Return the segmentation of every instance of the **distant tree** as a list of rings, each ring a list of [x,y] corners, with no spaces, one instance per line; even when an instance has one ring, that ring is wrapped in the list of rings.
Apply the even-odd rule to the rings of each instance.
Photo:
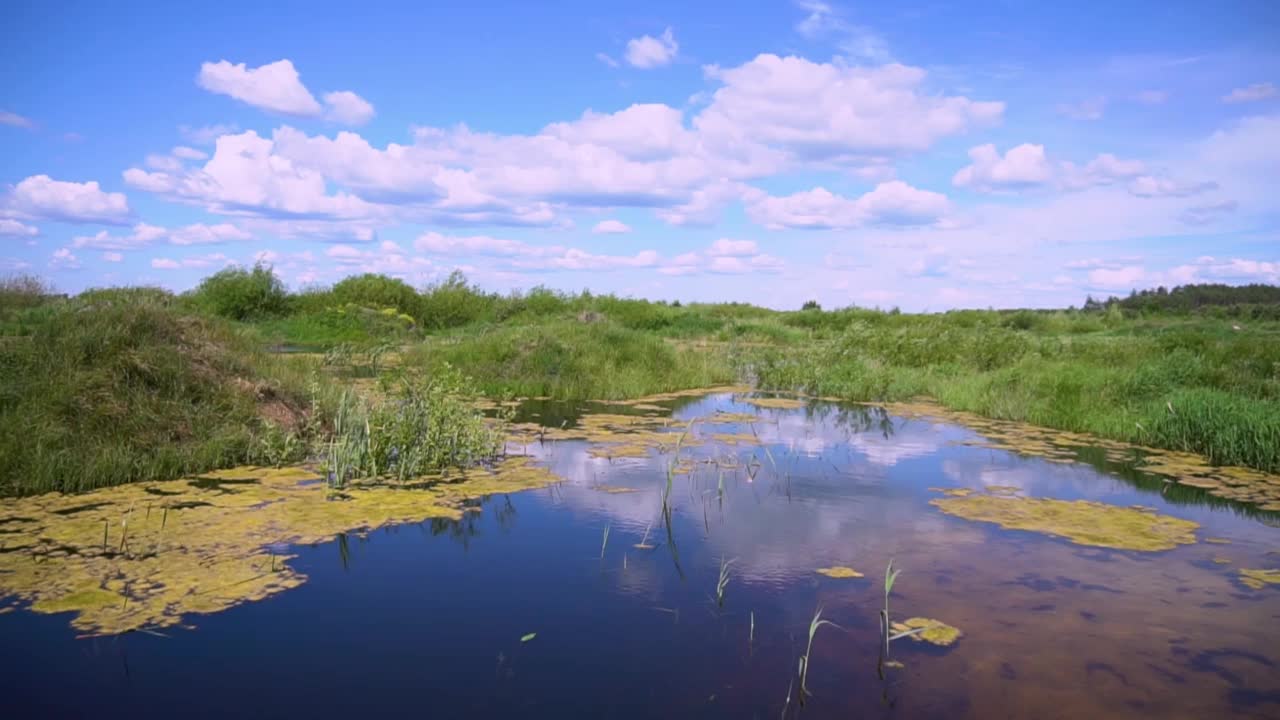
[[[820,304],[815,300],[807,300],[802,306],[801,310],[821,310]]]

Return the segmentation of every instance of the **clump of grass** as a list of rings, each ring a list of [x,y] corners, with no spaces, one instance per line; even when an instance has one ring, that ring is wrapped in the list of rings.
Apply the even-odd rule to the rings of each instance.
[[[328,443],[327,472],[334,487],[340,488],[353,479],[387,479],[403,483],[430,474],[454,468],[465,468],[496,457],[502,453],[502,431],[488,422],[474,407],[475,393],[464,376],[453,367],[445,366],[430,376],[415,372],[401,373],[383,381],[383,399],[372,404],[351,392],[346,393],[335,415],[332,436]]]
[[[606,525],[603,531],[600,555],[601,560],[603,560],[608,542],[611,525],[611,523]]]

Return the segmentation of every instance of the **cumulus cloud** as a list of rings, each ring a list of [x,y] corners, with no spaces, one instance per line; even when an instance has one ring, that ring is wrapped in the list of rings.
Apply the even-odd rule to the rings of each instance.
[[[788,153],[802,160],[836,162],[853,167],[926,149],[941,138],[999,122],[1005,104],[937,94],[924,91],[925,70],[892,63],[878,67],[847,66],[831,63],[815,63],[803,58],[763,54],[740,66],[732,68],[705,67],[708,78],[722,82],[709,104],[693,121],[704,142],[730,147],[757,144]]]
[[[0,125],[5,125],[27,129],[35,129],[35,123],[28,118],[12,112],[0,110]]]
[[[615,68],[619,67],[619,62],[606,53],[598,52],[595,56],[597,60],[610,67]]]
[[[31,237],[36,236],[39,232],[37,228],[12,219],[0,217],[0,237]]]
[[[973,189],[980,192],[1015,191],[1053,185],[1066,190],[1078,190],[1112,183],[1137,176],[1146,171],[1146,165],[1140,161],[1121,159],[1109,153],[1100,154],[1083,166],[1067,161],[1055,162],[1048,157],[1043,145],[1024,143],[1010,149],[1001,155],[994,144],[987,144],[971,148],[968,154],[973,162],[956,173],[952,180],[954,185]]]
[[[935,223],[949,211],[950,203],[944,194],[915,188],[904,182],[895,180],[877,185],[875,189],[855,199],[845,198],[820,187],[783,197],[764,196],[747,201],[747,214],[754,221],[771,229],[797,228],[818,229],[841,229],[873,224],[900,225],[918,225]]]
[[[170,230],[162,227],[139,222],[128,235],[114,235],[103,230],[91,236],[77,236],[72,241],[74,248],[86,248],[102,250],[125,251],[137,250],[161,243],[179,246],[220,244],[232,241],[247,240],[253,238],[249,232],[228,223],[210,225],[198,223]]]
[[[369,121],[375,114],[373,106],[358,95],[349,91],[337,91],[325,93],[323,107],[302,82],[299,74],[290,60],[284,59],[250,69],[245,63],[233,64],[226,60],[203,63],[197,78],[198,85],[211,92],[228,96],[252,106],[272,112],[299,117],[323,117],[343,124],[360,125]]]
[[[124,254],[117,252],[103,252],[101,256],[105,262],[117,263],[122,261],[124,258]]]
[[[326,117],[336,122],[349,125],[363,125],[370,121],[375,115],[374,106],[352,91],[337,91],[324,94],[324,102],[329,107]]]
[[[753,241],[722,238],[716,241],[703,251],[683,253],[672,258],[658,267],[658,272],[667,275],[689,275],[703,273],[723,274],[772,273],[780,272],[786,266],[783,260],[774,256],[759,252],[757,244]]]
[[[0,207],[19,217],[45,219],[73,223],[123,224],[128,221],[131,215],[126,197],[123,193],[103,192],[96,181],[80,183],[55,180],[46,175],[37,175],[26,178],[13,187],[7,195],[0,199]]]
[[[73,270],[78,269],[82,266],[79,260],[68,248],[61,248],[53,252],[49,264],[50,268],[56,270]]]
[[[625,60],[633,67],[644,69],[649,69],[667,65],[671,63],[677,55],[679,47],[674,37],[672,28],[668,27],[658,38],[647,35],[632,39],[626,45]]]
[[[1267,99],[1276,96],[1278,90],[1272,82],[1262,82],[1239,88],[1235,88],[1229,93],[1221,98],[1222,102],[1231,104],[1238,103],[1254,102]]]
[[[1196,182],[1182,181],[1167,177],[1160,177],[1148,175],[1136,177],[1130,184],[1128,189],[1131,194],[1140,197],[1186,197],[1204,193],[1217,188],[1218,184],[1212,181]]]
[[[631,232],[632,228],[624,223],[614,219],[609,219],[598,222],[592,229],[592,232],[596,234],[622,234]]]
[[[321,115],[322,106],[302,83],[298,72],[287,58],[249,69],[245,63],[233,64],[226,60],[202,63],[196,82],[203,88],[213,93],[222,94],[261,109],[289,115],[311,117]]]
[[[968,187],[982,191],[1024,187],[1045,184],[1053,177],[1054,171],[1045,154],[1044,146],[1025,143],[1008,150],[1002,157],[994,144],[986,144],[972,148],[969,152],[972,163],[956,173],[952,180],[953,184],[960,187]]]

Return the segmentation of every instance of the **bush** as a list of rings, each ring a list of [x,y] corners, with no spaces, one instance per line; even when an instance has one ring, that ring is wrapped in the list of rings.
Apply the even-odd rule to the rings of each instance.
[[[331,291],[334,301],[339,304],[353,304],[376,309],[391,307],[404,314],[417,318],[421,316],[423,307],[422,298],[415,289],[402,280],[379,274],[371,273],[348,277],[334,285]]]
[[[236,320],[246,320],[283,314],[287,310],[288,298],[284,285],[269,266],[257,264],[251,269],[235,267],[225,269],[205,278],[190,296],[191,302],[205,311],[223,317]]]
[[[456,270],[444,281],[430,286],[424,290],[421,298],[422,302],[420,319],[424,327],[439,330],[457,327],[481,320],[492,315],[497,298],[484,293],[477,288],[470,286],[462,273]]]

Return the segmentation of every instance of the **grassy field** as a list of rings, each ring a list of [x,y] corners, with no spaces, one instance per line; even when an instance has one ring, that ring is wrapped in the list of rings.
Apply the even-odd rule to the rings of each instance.
[[[29,277],[0,282],[0,469],[0,493],[76,490],[137,480],[162,478],[246,462],[278,462],[311,453],[329,437],[342,388],[317,359],[321,354],[380,353],[395,347],[399,376],[444,377],[455,367],[467,377],[442,397],[485,395],[614,399],[742,380],[766,388],[873,401],[932,397],[949,408],[1207,455],[1215,462],[1280,471],[1280,293],[1276,288],[1205,286],[1147,293],[1062,311],[956,311],[928,316],[862,309],[774,311],[742,304],[672,304],[536,289],[506,296],[482,292],[457,275],[421,291],[393,278],[369,275],[349,278],[328,289],[288,293],[267,267],[221,271],[185,295],[144,288],[89,291],[73,298],[58,297]],[[458,418],[455,406],[439,417]]]

